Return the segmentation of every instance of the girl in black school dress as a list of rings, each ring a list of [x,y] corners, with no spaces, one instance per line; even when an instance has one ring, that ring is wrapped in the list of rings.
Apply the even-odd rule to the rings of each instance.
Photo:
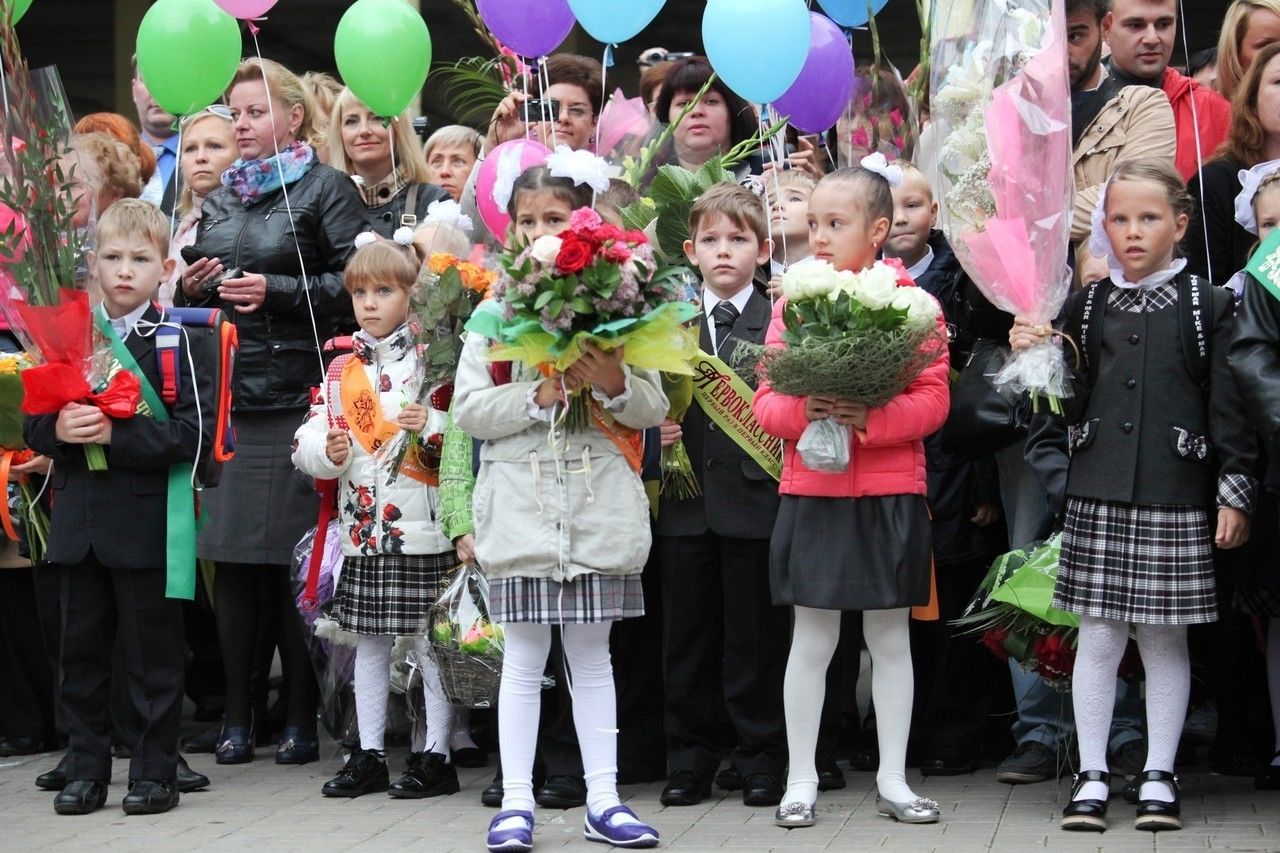
[[[1081,615],[1072,691],[1081,766],[1061,823],[1063,829],[1105,831],[1110,779],[1106,752],[1118,666],[1133,628],[1146,673],[1148,749],[1134,828],[1154,831],[1181,828],[1178,783],[1172,771],[1191,686],[1186,626],[1217,619],[1212,548],[1234,548],[1246,541],[1256,482],[1250,475],[1256,448],[1241,414],[1227,362],[1232,322],[1232,294],[1187,274],[1174,252],[1186,229],[1193,203],[1171,162],[1147,159],[1124,162],[1116,169],[1100,197],[1090,244],[1095,254],[1108,256],[1111,277],[1074,294],[1064,309],[1064,331],[1092,356],[1087,387],[1071,401],[1066,520],[1053,607]],[[1015,349],[1025,349],[1050,331],[1017,317],[1009,338]]]

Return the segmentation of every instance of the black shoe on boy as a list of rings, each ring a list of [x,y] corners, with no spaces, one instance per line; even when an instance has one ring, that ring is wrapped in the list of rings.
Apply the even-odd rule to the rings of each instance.
[[[71,780],[66,783],[64,788],[55,796],[54,805],[55,812],[62,815],[84,815],[92,813],[104,805],[107,793],[107,783],[99,780]]]
[[[388,794],[393,798],[418,799],[457,793],[460,788],[455,765],[447,760],[444,755],[434,752],[418,752],[409,754],[406,761],[406,774],[389,786]]]
[[[128,815],[144,815],[165,813],[178,805],[180,796],[177,783],[172,781],[137,780],[130,782],[130,789],[122,801],[123,812]]]

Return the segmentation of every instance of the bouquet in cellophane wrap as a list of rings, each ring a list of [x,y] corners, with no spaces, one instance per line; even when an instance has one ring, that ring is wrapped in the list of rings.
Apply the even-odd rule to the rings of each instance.
[[[27,414],[53,414],[72,401],[93,403],[114,419],[135,414],[142,395],[136,377],[116,366],[104,333],[92,319],[87,289],[91,284],[86,258],[98,212],[91,201],[87,221],[81,221],[78,193],[75,182],[80,166],[71,145],[71,110],[55,69],[28,70],[10,21],[0,23],[0,61],[4,64],[8,109],[0,129],[0,157],[5,161],[0,186],[0,260],[6,268],[6,283],[0,289],[0,312],[35,365],[21,372],[24,394],[21,409]],[[105,450],[98,444],[85,444],[84,449],[90,470],[106,469]]]
[[[931,40],[931,115],[940,144],[934,188],[940,198],[939,223],[965,270],[995,307],[1045,325],[1056,317],[1071,287],[1067,259],[1073,203],[1071,106],[1063,0],[992,0],[981,3],[934,4]],[[1016,355],[991,379],[996,387],[1014,394],[1030,391],[1034,406],[1045,395],[1054,411],[1061,412],[1060,399],[1070,395],[1071,387],[1060,341],[1051,340]]]
[[[476,312],[466,328],[493,341],[490,356],[497,361],[520,361],[550,376],[564,371],[579,359],[587,342],[607,352],[624,346],[623,361],[634,368],[691,374],[688,362],[696,350],[696,342],[682,325],[696,314],[696,307],[680,299],[684,267],[660,266],[644,232],[622,229],[604,222],[593,209],[582,208],[572,213],[569,227],[557,235],[545,235],[500,259],[504,272],[491,291],[502,311]],[[571,395],[565,421],[570,430],[585,431],[594,420],[611,418],[585,388]]]
[[[807,260],[794,265],[781,278],[785,347],[738,345],[736,357],[742,363],[755,362],[759,378],[776,392],[792,396],[824,396],[861,403],[870,408],[883,406],[907,388],[926,367],[947,351],[946,333],[938,322],[940,310],[934,298],[911,282],[898,262],[878,261],[862,272],[839,271],[825,261]],[[818,471],[839,472],[847,469],[852,438],[849,428],[827,418],[810,422],[796,447],[806,465]]]
[[[443,590],[428,611],[426,629],[431,654],[437,665],[444,694],[455,704],[476,708],[496,707],[502,667],[504,636],[501,626],[489,618],[489,583],[481,570],[473,564],[463,564],[445,581]]]
[[[437,483],[448,411],[452,400],[453,382],[461,352],[464,327],[478,304],[487,297],[498,274],[476,258],[464,258],[451,252],[433,250],[466,241],[464,234],[473,227],[470,218],[461,213],[457,203],[451,200],[433,202],[429,207],[425,224],[435,229],[427,259],[420,273],[410,304],[418,351],[419,389],[416,400],[428,409],[428,424],[421,434],[403,430],[376,450],[375,458],[387,473],[387,484],[396,481],[409,453],[415,454],[415,465],[426,473],[429,482]]]

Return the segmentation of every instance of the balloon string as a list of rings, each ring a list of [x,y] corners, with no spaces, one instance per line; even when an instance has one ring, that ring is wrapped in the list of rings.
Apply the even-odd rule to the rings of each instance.
[[[768,161],[774,165],[774,175],[775,189],[778,185],[777,172],[780,167],[777,161],[775,150],[771,142],[766,145],[765,136],[767,129],[765,118],[769,106],[762,104],[757,116],[760,139],[760,144],[762,162],[767,157]],[[773,239],[772,220],[769,208],[767,188],[764,193],[765,218],[767,238],[772,246]],[[775,298],[771,288],[769,295],[771,305],[773,305]],[[785,262],[785,235],[784,237],[784,264]]]
[[[311,292],[310,281],[305,268],[305,262],[300,244],[296,237],[296,224],[280,159],[281,153],[277,136],[272,94],[258,40],[258,29],[250,24],[250,29],[263,81],[269,116],[272,128],[272,143],[275,155],[275,167],[280,173],[281,186],[286,213],[290,221],[290,231],[295,234],[294,240],[307,307],[315,344],[321,387],[325,381],[326,371]]]
[[[549,102],[548,91],[550,87],[549,73],[546,64],[548,57],[544,55],[538,62],[539,74],[541,85],[540,110],[545,123],[547,119]],[[556,126],[559,116],[552,116],[549,122],[550,128],[552,145],[550,147],[553,151],[558,145]]]
[[[169,238],[171,245],[176,235],[176,213],[179,205],[180,193],[186,190],[179,187],[178,182],[181,176],[182,139],[186,115],[178,118],[177,162],[175,164],[175,172],[171,178],[174,188],[174,197],[170,212],[170,225]],[[162,187],[162,202],[164,192]]]

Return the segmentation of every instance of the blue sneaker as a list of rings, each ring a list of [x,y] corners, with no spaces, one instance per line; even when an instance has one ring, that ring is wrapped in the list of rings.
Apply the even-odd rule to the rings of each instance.
[[[520,810],[501,811],[491,821],[487,836],[487,849],[496,853],[510,851],[521,853],[532,850],[533,816],[531,812]],[[523,827],[504,829],[496,829],[500,824],[511,818],[521,818],[525,822]]]
[[[597,817],[588,811],[585,818],[584,835],[587,840],[600,842],[623,848],[649,848],[657,846],[659,842],[659,834],[657,830],[643,823],[625,823],[614,825],[609,821],[616,815],[626,815],[638,821],[638,818],[631,809],[622,804],[608,809]]]

